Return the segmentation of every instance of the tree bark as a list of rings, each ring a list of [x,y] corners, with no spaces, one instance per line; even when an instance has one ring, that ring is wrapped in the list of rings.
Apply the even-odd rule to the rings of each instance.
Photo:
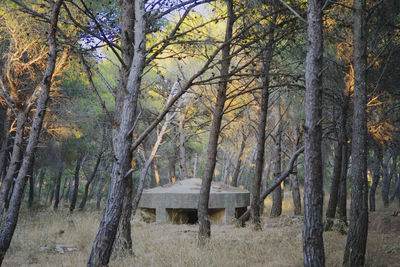
[[[115,243],[114,244],[113,252],[116,257],[120,256],[126,253],[132,253],[131,225],[130,220],[132,212],[132,198],[133,188],[132,177],[129,177],[127,185],[128,185],[125,189],[125,193],[122,212]]]
[[[198,236],[200,245],[204,245],[206,240],[211,236],[211,225],[208,214],[209,196],[211,184],[215,169],[217,152],[218,140],[221,128],[221,124],[224,111],[224,107],[226,99],[226,93],[229,77],[229,68],[231,59],[230,54],[230,49],[231,45],[228,44],[222,48],[221,66],[220,73],[221,79],[219,82],[216,103],[213,111],[212,122],[210,130],[207,152],[208,156],[202,180],[199,199],[198,210],[199,232]],[[227,8],[227,17],[224,43],[227,43],[232,38],[233,26],[234,23],[233,0],[226,0]]]
[[[367,61],[366,16],[366,0],[354,0],[354,64],[354,100],[352,146],[352,185],[350,215],[350,222],[343,262],[344,266],[363,266],[365,262],[365,256],[368,231],[368,194],[367,171],[367,115],[366,111],[367,97],[366,73],[367,69]]]
[[[22,201],[23,194],[27,179],[27,174],[32,164],[35,149],[37,145],[46,109],[46,105],[49,97],[49,93],[56,62],[57,55],[56,40],[56,34],[59,11],[63,0],[57,0],[52,8],[48,43],[49,47],[49,51],[46,68],[41,84],[41,87],[37,102],[36,109],[33,119],[31,129],[29,135],[28,142],[20,169],[15,182],[15,186],[10,203],[10,206],[5,218],[4,225],[0,234],[0,265],[2,264],[5,254],[8,249],[16,227],[19,213],[20,206]]]
[[[373,174],[372,183],[369,195],[370,205],[370,211],[375,211],[375,195],[376,191],[380,178],[380,172],[383,154],[382,156],[382,150],[379,146],[379,145],[375,143],[374,145],[374,149],[373,170]]]
[[[83,162],[84,156],[84,154],[79,154],[76,163],[75,173],[74,174],[74,178],[73,189],[71,193],[71,201],[69,211],[72,213],[74,210],[76,205],[78,194],[79,184],[80,170]]]
[[[323,0],[308,0],[308,7],[307,18],[308,24],[307,28],[308,34],[308,48],[306,62],[305,81],[306,79],[305,130],[305,170],[304,193],[304,219],[303,242],[303,260],[304,266],[325,266],[325,260],[323,238],[322,234],[323,230],[322,214],[323,208],[323,175],[321,150],[322,138],[322,126],[321,128],[322,112],[321,103],[322,103],[323,41],[323,25],[322,10]]]
[[[113,143],[114,159],[111,177],[111,184],[107,202],[106,208],[101,221],[98,232],[94,241],[87,266],[107,266],[109,262],[121,215],[125,196],[125,190],[128,182],[127,178],[132,156],[131,150],[132,138],[131,130],[134,124],[137,102],[145,60],[145,49],[146,41],[145,37],[146,27],[145,0],[130,1],[132,0],[120,1],[122,13],[121,18],[122,37],[125,38],[121,46],[125,48],[130,46],[130,42],[134,41],[133,60],[131,52],[131,60],[132,64],[125,62],[130,74],[126,80],[126,88],[122,87],[118,88],[127,94],[117,99],[117,110],[119,114],[117,118],[118,126],[113,129]],[[134,38],[127,38],[132,32],[134,28]],[[129,53],[123,52],[125,57],[129,58]],[[125,79],[122,73],[121,80]]]

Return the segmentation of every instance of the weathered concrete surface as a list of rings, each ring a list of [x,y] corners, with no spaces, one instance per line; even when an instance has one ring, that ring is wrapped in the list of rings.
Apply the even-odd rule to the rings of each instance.
[[[171,221],[171,211],[179,211],[183,213],[187,210],[192,212],[197,209],[199,198],[201,183],[201,179],[194,178],[180,181],[151,189],[144,190],[139,206],[140,208],[149,209],[156,209],[156,222],[167,222]],[[222,223],[231,223],[233,219],[249,205],[250,193],[246,190],[219,183],[213,182],[211,187],[209,204],[210,216],[215,215],[215,221]]]

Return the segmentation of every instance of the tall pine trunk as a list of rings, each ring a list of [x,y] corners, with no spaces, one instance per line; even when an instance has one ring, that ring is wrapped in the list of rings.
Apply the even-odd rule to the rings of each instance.
[[[229,77],[229,68],[231,59],[230,54],[230,44],[226,44],[222,49],[221,67],[220,71],[221,79],[219,82],[216,103],[213,111],[212,122],[210,130],[207,152],[207,159],[202,180],[199,199],[198,210],[199,232],[198,236],[200,245],[204,245],[205,241],[211,236],[211,225],[208,212],[209,197],[212,179],[213,179],[216,162],[218,141],[220,133],[222,120],[226,98],[226,93]],[[225,34],[225,38],[224,42],[226,43],[230,41],[232,37],[233,27],[234,22],[233,1],[231,0],[226,0],[227,8],[227,17]]]
[[[274,15],[268,27],[269,32],[267,45],[266,45],[262,60],[262,82],[261,97],[259,105],[260,109],[258,116],[256,154],[255,174],[252,188],[251,209],[251,215],[255,230],[261,230],[261,221],[260,217],[261,213],[260,197],[261,189],[261,185],[264,168],[265,154],[265,144],[266,136],[265,132],[268,112],[269,98],[270,74],[269,76],[274,49],[274,34],[276,19],[276,15]]]
[[[322,129],[321,125],[322,113],[321,107],[322,99],[323,45],[322,6],[325,1],[319,0],[308,0],[308,7],[307,17],[308,25],[308,49],[307,53],[305,78],[306,82],[305,129],[305,164],[304,199],[304,219],[303,242],[303,260],[304,266],[325,266],[325,260],[323,239],[322,235],[323,231],[322,213],[323,209],[323,175],[321,150],[322,138]]]
[[[366,0],[354,0],[354,91],[354,103],[353,120],[352,149],[351,153],[352,157],[352,183],[350,215],[350,222],[343,262],[344,266],[363,266],[365,262],[365,257],[368,229],[368,195],[367,172],[367,115],[366,111],[367,97],[367,90],[366,79],[367,63],[366,14]]]

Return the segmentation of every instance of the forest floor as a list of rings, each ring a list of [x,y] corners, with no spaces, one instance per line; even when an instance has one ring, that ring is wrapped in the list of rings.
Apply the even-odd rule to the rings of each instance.
[[[208,245],[204,248],[199,248],[196,241],[198,225],[186,225],[146,223],[136,217],[132,222],[132,234],[134,255],[126,255],[112,260],[109,266],[294,266],[302,266],[302,216],[292,216],[291,198],[285,194],[282,217],[277,218],[263,217],[263,228],[262,232],[252,230],[251,223],[244,228],[238,228],[233,225],[212,225],[212,237]],[[88,206],[89,211],[79,212],[70,215],[66,208],[54,213],[50,208],[42,208],[32,212],[24,209],[10,248],[2,266],[85,266],[89,255],[92,242],[96,233],[101,215],[100,211],[90,211],[92,205]],[[370,214],[370,223],[367,250],[367,266],[381,267],[388,266],[399,266],[400,258],[400,216],[393,216],[398,207],[397,202],[388,208],[378,207],[378,211]],[[324,237],[326,260],[326,266],[341,266],[346,239],[346,235],[342,234],[337,229],[324,233]],[[270,208],[271,200],[267,199],[265,203],[267,214]]]

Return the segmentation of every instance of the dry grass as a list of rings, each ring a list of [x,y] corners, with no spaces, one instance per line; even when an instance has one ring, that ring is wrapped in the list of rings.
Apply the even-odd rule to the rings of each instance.
[[[198,225],[148,224],[136,218],[132,221],[132,235],[135,256],[128,256],[113,260],[109,266],[302,266],[302,217],[291,216],[292,208],[289,195],[285,195],[284,208],[284,215],[279,218],[263,217],[263,232],[253,231],[251,225],[244,228],[237,228],[232,225],[212,225],[212,237],[208,245],[204,248],[199,248],[196,242]],[[49,210],[43,210],[35,213],[23,212],[11,246],[6,256],[4,266],[85,266],[101,215],[100,212],[77,212],[70,216],[66,209],[56,213]],[[370,231],[367,256],[368,266],[395,266],[400,260],[396,255],[400,254],[400,245],[399,232],[395,236],[391,231],[391,224],[382,219],[392,210],[388,209],[374,214],[372,218],[373,223]],[[324,234],[326,257],[326,266],[341,266],[346,237],[333,230]],[[39,251],[40,247],[46,245],[53,247],[57,244],[66,245],[77,247],[78,251],[62,254],[52,251]],[[271,202],[267,199],[265,203],[266,215],[269,211]],[[400,217],[389,217],[393,220]],[[389,230],[386,234],[381,232]]]

